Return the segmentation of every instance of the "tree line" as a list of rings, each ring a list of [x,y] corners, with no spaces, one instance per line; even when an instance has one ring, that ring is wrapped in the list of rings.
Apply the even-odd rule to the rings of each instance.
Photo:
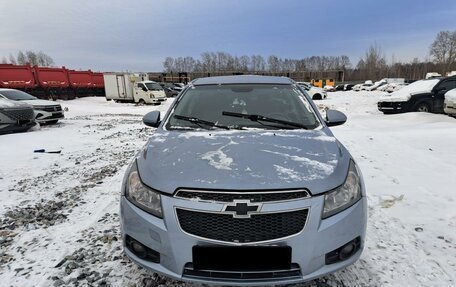
[[[257,72],[267,71],[270,72],[290,72],[313,71],[319,71],[338,70],[352,67],[349,57],[344,55],[338,56],[314,56],[301,59],[284,58],[280,58],[274,55],[265,58],[261,55],[254,55],[250,56],[246,55],[238,56],[234,56],[225,52],[204,52],[198,60],[190,56],[173,58],[168,56],[163,63],[164,72]]]
[[[54,61],[52,57],[41,51],[37,52],[29,50],[24,51],[19,51],[16,57],[10,53],[8,58],[3,57],[0,63],[5,64],[24,65],[29,64],[33,66],[36,65],[40,66],[49,67],[54,65]]]
[[[409,62],[396,61],[393,55],[389,64],[380,45],[375,43],[370,46],[354,67],[349,57],[345,55],[337,56],[313,56],[300,59],[282,58],[272,55],[265,58],[260,55],[249,55],[235,56],[225,52],[204,52],[196,59],[190,56],[184,57],[166,57],[163,63],[163,72],[176,72],[233,73],[255,73],[262,72],[267,73],[290,72],[312,72],[343,71],[345,81],[355,81],[368,79],[377,80],[383,78],[395,78],[418,79],[424,78],[426,72],[438,72],[444,75],[448,72],[456,70],[456,31],[440,31],[429,48],[430,59],[421,60],[416,58]]]

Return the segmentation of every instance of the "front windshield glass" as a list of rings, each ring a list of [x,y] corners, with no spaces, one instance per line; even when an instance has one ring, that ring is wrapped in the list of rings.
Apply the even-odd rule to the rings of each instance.
[[[34,100],[37,98],[22,91],[16,90],[2,90],[1,92],[0,90],[0,94],[7,98],[11,100]]]
[[[157,83],[145,83],[146,86],[148,90],[162,90],[163,88]]]
[[[259,121],[260,122],[253,121],[247,118],[234,117],[221,114],[225,112],[238,113],[246,115],[259,115],[270,118],[299,124],[309,129],[315,128],[319,125],[319,121],[312,108],[301,91],[294,85],[275,85],[269,84],[245,85],[219,85],[197,86],[193,87],[186,92],[178,103],[167,124],[167,129],[200,128],[197,124],[181,119],[174,118],[174,115],[196,118],[207,121],[230,127],[273,129],[285,128],[283,124]]]

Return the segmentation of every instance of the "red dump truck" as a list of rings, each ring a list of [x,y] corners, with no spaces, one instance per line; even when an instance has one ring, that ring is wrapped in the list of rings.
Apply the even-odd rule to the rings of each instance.
[[[24,65],[0,64],[0,88],[10,88],[22,90],[39,98],[46,99],[50,98],[71,99],[75,97],[94,96],[105,96],[104,90],[103,73],[95,73],[90,70],[84,71],[69,70],[64,67],[59,68],[55,67],[43,67]]]

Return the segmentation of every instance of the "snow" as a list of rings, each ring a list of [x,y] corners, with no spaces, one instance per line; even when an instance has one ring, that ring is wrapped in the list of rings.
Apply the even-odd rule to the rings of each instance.
[[[380,101],[392,102],[407,101],[411,98],[412,95],[422,93],[430,92],[433,88],[441,79],[431,79],[429,80],[420,80],[412,83],[404,87],[399,90],[394,92],[390,95],[380,99]]]
[[[445,94],[445,100],[447,101],[456,102],[456,89],[453,89],[449,91]]]
[[[158,106],[140,106],[108,102],[103,98],[84,98],[60,103],[69,109],[64,120],[54,126],[45,126],[31,132],[0,136],[0,280],[2,286],[51,286],[60,282],[63,286],[86,285],[98,286],[103,281],[112,286],[194,286],[189,284],[162,278],[133,264],[122,254],[118,211],[120,184],[127,164],[153,133],[153,129],[142,125],[142,115],[152,110],[166,111],[172,101]],[[346,124],[332,128],[333,133],[351,152],[364,175],[368,198],[368,219],[366,246],[359,261],[346,269],[313,282],[305,286],[456,286],[456,260],[456,200],[454,171],[456,167],[456,120],[445,115],[414,113],[384,115],[377,110],[376,102],[386,94],[381,92],[354,91],[328,93],[328,99],[317,101],[319,109],[337,109],[347,114],[348,120]],[[204,156],[210,165],[231,169],[235,163],[224,157],[224,149],[218,149]],[[301,174],[282,164],[273,166],[279,175],[290,180],[296,180]],[[37,154],[32,151],[41,148],[48,150],[62,150],[62,154]],[[318,166],[320,172],[327,172],[335,162],[328,162],[326,166]],[[287,150],[285,146],[281,157],[287,160],[306,160],[299,158],[287,158]],[[284,136],[297,136],[292,132],[273,132],[269,133]],[[209,136],[206,132],[192,132],[192,136]],[[221,131],[223,137],[229,137],[231,131]]]

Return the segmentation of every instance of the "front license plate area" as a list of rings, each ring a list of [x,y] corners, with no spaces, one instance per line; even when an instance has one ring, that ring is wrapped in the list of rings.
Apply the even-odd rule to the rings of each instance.
[[[277,270],[286,270],[291,268],[292,249],[288,246],[257,246],[223,247],[201,246],[194,246],[192,251],[193,253],[193,268],[196,270],[212,270],[235,271],[254,271]]]

